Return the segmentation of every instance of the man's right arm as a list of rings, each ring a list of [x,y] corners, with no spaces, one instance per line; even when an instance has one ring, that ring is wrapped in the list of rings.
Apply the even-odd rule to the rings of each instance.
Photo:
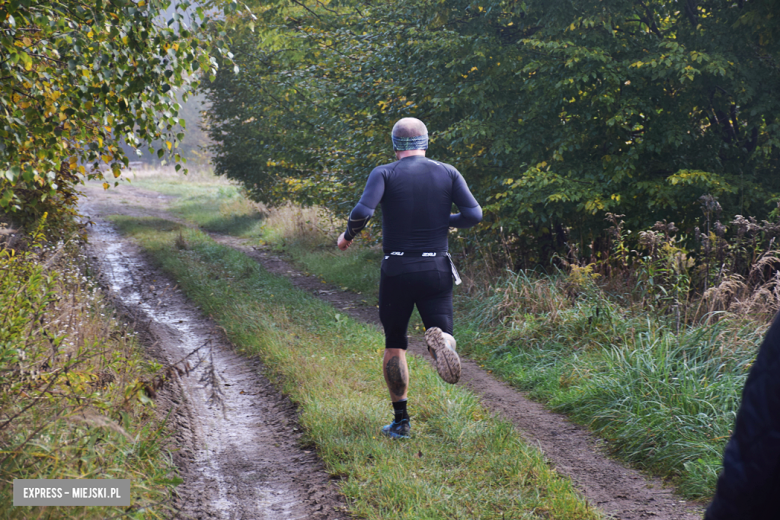
[[[377,168],[372,171],[367,181],[366,186],[360,200],[349,215],[346,231],[344,233],[344,240],[351,241],[364,228],[372,216],[384,193],[385,185],[383,171]]]

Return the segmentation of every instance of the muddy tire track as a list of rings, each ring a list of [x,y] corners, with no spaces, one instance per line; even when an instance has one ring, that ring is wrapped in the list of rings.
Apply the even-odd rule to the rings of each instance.
[[[462,359],[462,378],[458,384],[466,386],[481,398],[484,405],[493,412],[511,421],[529,444],[538,446],[558,472],[569,477],[588,500],[612,518],[622,520],[699,520],[703,517],[704,505],[675,496],[670,488],[661,481],[618,463],[607,455],[602,441],[591,434],[587,429],[571,423],[565,416],[547,410],[544,406],[525,397],[523,393],[496,378],[469,359]],[[243,252],[257,261],[272,273],[289,278],[295,286],[307,291],[354,318],[381,327],[377,308],[363,296],[323,283],[321,279],[304,273],[266,247],[248,246],[243,239],[213,233],[209,234],[215,241]],[[166,213],[166,200],[157,198],[156,193],[138,189],[138,204],[144,207],[111,207],[112,211],[137,216],[158,216],[192,226]],[[411,336],[409,340],[409,352],[432,361],[421,336]]]
[[[338,519],[347,517],[345,503],[313,449],[301,447],[295,406],[277,391],[265,376],[261,362],[237,354],[220,329],[174,288],[176,283],[154,267],[135,244],[119,235],[109,224],[99,219],[93,207],[84,204],[81,211],[93,218],[90,234],[90,251],[105,288],[120,310],[133,322],[150,354],[166,366],[186,358],[191,368],[189,375],[177,376],[157,396],[156,403],[163,416],[169,413],[175,444],[174,459],[184,481],[178,488],[174,502],[175,518],[200,519]]]

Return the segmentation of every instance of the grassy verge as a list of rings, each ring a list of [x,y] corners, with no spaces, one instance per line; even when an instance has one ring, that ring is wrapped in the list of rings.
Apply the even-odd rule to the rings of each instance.
[[[164,518],[169,510],[165,504],[178,481],[169,453],[165,448],[167,436],[143,387],[152,380],[160,367],[144,358],[131,330],[118,323],[94,283],[89,281],[86,264],[77,247],[64,246],[56,249],[41,244],[26,251],[0,250],[0,421],[0,518],[108,518],[124,516],[135,518]],[[108,507],[13,507],[12,490],[13,479],[131,479],[131,504],[130,508]]]
[[[342,478],[342,488],[355,515],[370,518],[549,518],[580,520],[600,517],[573,490],[570,483],[549,469],[538,451],[525,445],[511,425],[490,416],[470,391],[444,384],[424,360],[410,359],[412,388],[410,409],[413,419],[414,437],[407,442],[395,442],[380,436],[379,429],[392,415],[380,369],[383,338],[374,328],[344,317],[328,305],[293,287],[288,280],[270,275],[245,255],[217,244],[200,232],[157,219],[114,218],[123,231],[134,236],[162,267],[176,279],[187,295],[223,326],[234,343],[247,354],[260,356],[277,378],[281,387],[298,405],[307,440],[315,446],[332,474]],[[180,232],[185,242],[175,246]]]
[[[515,386],[591,428],[608,442],[609,449],[618,457],[673,480],[683,494],[691,498],[707,498],[712,495],[725,446],[732,427],[747,373],[766,327],[745,319],[723,319],[715,324],[684,327],[678,332],[673,322],[646,313],[630,312],[606,298],[596,287],[588,288],[573,301],[565,292],[571,281],[557,277],[533,277],[512,274],[461,302],[465,326],[459,336],[463,351]]]

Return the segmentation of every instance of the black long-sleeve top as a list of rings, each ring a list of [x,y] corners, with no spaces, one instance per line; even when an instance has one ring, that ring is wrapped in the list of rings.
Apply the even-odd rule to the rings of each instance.
[[[453,166],[420,156],[411,156],[376,168],[369,175],[362,197],[350,214],[345,238],[350,241],[361,231],[373,214],[378,204],[382,203],[383,215],[383,248],[385,252],[398,251],[413,252],[442,252],[448,250],[448,231],[449,227],[466,228],[476,225],[482,218],[482,210],[470,191],[461,174]],[[454,202],[461,213],[450,214]]]

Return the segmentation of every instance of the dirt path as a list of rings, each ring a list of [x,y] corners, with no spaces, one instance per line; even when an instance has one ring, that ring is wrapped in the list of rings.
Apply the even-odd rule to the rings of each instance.
[[[300,447],[295,407],[277,391],[263,375],[263,367],[259,362],[236,354],[222,332],[175,288],[175,282],[151,266],[137,246],[114,231],[110,225],[98,218],[94,207],[87,203],[81,209],[96,221],[90,232],[91,254],[101,272],[102,282],[121,310],[133,320],[151,354],[165,365],[184,366],[184,357],[191,369],[189,375],[178,377],[157,395],[156,402],[162,413],[170,412],[176,436],[175,460],[184,480],[176,500],[177,518],[218,519],[329,519],[346,518],[344,502],[314,451]]]
[[[649,478],[635,470],[626,468],[605,455],[600,442],[585,429],[571,423],[563,416],[546,410],[543,406],[524,397],[522,393],[503,382],[497,380],[474,362],[464,359],[461,384],[465,385],[481,397],[483,403],[491,410],[513,422],[529,443],[538,445],[558,472],[571,478],[584,495],[595,505],[613,518],[623,520],[655,519],[660,520],[699,520],[703,515],[703,505],[682,500],[674,495],[659,479]],[[376,308],[366,304],[363,297],[323,283],[318,278],[304,274],[287,262],[265,249],[247,246],[243,240],[223,235],[210,234],[216,241],[245,252],[273,273],[290,278],[295,285],[330,303],[356,319],[380,326]],[[153,192],[138,190],[132,196],[125,191],[122,195],[129,203],[121,208],[111,207],[112,212],[136,215],[152,215],[178,220],[165,213],[166,200],[158,198]],[[429,358],[421,337],[411,337],[409,349],[411,353]],[[97,195],[104,202],[106,197]]]

